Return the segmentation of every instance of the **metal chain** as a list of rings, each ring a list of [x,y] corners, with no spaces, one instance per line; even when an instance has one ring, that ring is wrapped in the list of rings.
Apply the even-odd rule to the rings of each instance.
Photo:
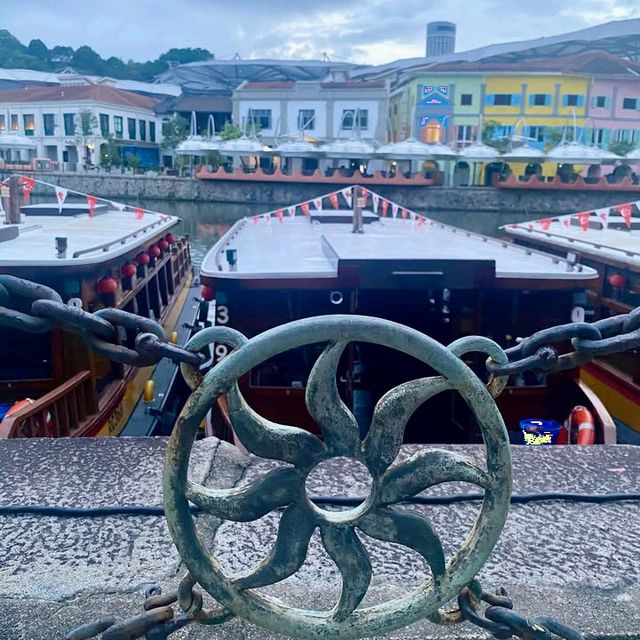
[[[186,363],[199,368],[206,358],[202,355],[170,343],[162,326],[156,321],[118,309],[106,308],[92,313],[67,305],[53,289],[28,280],[8,275],[0,275],[0,325],[33,333],[42,333],[57,328],[78,333],[93,351],[113,361],[138,367],[154,365],[165,357],[176,363]]]
[[[463,590],[458,597],[459,611],[467,621],[487,631],[498,640],[507,640],[514,636],[523,640],[553,640],[560,638],[567,640],[584,640],[584,636],[578,631],[573,628],[547,616],[538,616],[530,619],[513,610],[513,603],[504,588],[499,588],[496,594],[491,594],[483,590],[478,581],[474,580],[471,585]],[[478,613],[478,608],[481,602],[488,604],[483,617]]]
[[[212,610],[203,610],[203,596],[201,591],[194,587],[196,583],[190,573],[186,573],[177,589],[163,594],[160,586],[149,587],[145,594],[146,598],[143,604],[144,613],[122,621],[110,616],[78,627],[65,636],[65,640],[88,640],[100,636],[101,640],[164,640],[175,632],[193,622],[208,625],[222,624],[234,617],[232,613],[223,608]],[[176,615],[175,603],[183,612]]]
[[[553,373],[581,366],[597,357],[640,348],[640,306],[629,313],[606,318],[590,323],[570,323],[541,330],[524,339],[516,346],[505,350],[509,363],[501,364],[489,358],[486,364],[488,371],[495,376],[505,376],[537,370],[546,373]],[[573,350],[563,354],[559,353],[557,345],[570,341]]]

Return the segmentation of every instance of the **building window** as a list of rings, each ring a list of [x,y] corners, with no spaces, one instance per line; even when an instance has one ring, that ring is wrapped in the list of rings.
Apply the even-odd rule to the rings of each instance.
[[[579,107],[583,106],[584,100],[583,96],[578,94],[564,94],[562,102],[563,106],[575,106]]]
[[[71,136],[75,135],[76,126],[75,119],[75,113],[63,113],[64,134],[67,136]]]
[[[530,126],[528,129],[528,138],[536,142],[544,142],[544,134],[543,127],[539,126]]]
[[[11,114],[10,118],[11,120],[11,130],[14,131],[19,131],[19,116],[16,114]]]
[[[0,114],[0,132],[5,132],[6,130],[6,117],[4,114]]]
[[[457,125],[457,138],[458,146],[465,146],[472,143],[473,139],[473,129],[472,125]]]
[[[109,115],[100,113],[99,116],[99,122],[101,134],[104,138],[110,133],[109,120]]]
[[[114,129],[115,137],[118,138],[122,139],[123,137],[123,117],[119,116],[114,116]]]
[[[298,111],[298,130],[306,130],[310,131],[315,129],[315,110],[311,109],[302,109]]]
[[[150,142],[155,143],[156,141],[156,126],[155,122],[150,121],[149,124],[149,136]]]
[[[51,136],[55,135],[54,131],[55,127],[55,123],[54,114],[43,114],[43,120],[44,136]]]
[[[638,101],[636,98],[624,98],[623,101],[622,108],[626,110],[636,110]]]
[[[520,94],[488,94],[486,97],[486,105],[491,106],[516,106],[520,105]]]
[[[472,104],[472,94],[471,94],[465,93],[467,94],[461,94],[460,105],[463,106],[471,106]]]
[[[616,141],[621,142],[633,142],[633,129],[619,129],[616,133]]]
[[[127,119],[128,125],[128,137],[131,141],[136,139],[136,120],[133,118],[129,118]]]
[[[591,129],[591,145],[603,145],[604,141],[605,133],[605,129],[599,128],[601,129]]]
[[[248,116],[249,124],[258,127],[262,130],[271,130],[271,113],[272,113],[270,109],[248,109]]]
[[[142,120],[139,120],[139,137],[141,141],[146,141],[146,121]]]
[[[551,96],[548,94],[531,94],[529,97],[529,106],[546,106],[550,104],[551,100]]]
[[[607,108],[608,106],[608,101],[606,96],[595,96],[593,100],[593,107],[598,108]]]
[[[342,130],[362,130],[368,128],[368,109],[351,109],[349,110],[343,110],[342,117]]]
[[[35,136],[35,119],[34,114],[23,114],[24,131],[26,136]]]

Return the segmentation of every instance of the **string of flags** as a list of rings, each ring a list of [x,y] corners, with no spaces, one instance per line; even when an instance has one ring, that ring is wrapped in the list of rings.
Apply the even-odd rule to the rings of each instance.
[[[266,224],[271,224],[274,218],[280,222],[284,222],[285,212],[290,217],[294,217],[298,211],[305,217],[312,217],[312,206],[315,211],[336,210],[340,209],[340,197],[344,200],[348,208],[352,208],[355,193],[360,199],[360,204],[363,208],[371,204],[372,211],[381,218],[391,217],[414,222],[417,227],[424,226],[427,222],[432,225],[433,221],[424,216],[399,205],[364,187],[358,186],[349,186],[322,196],[293,205],[256,215],[250,217],[254,225],[262,222]]]
[[[622,220],[627,229],[631,230],[634,211],[640,215],[640,200],[607,207],[603,207],[555,217],[547,217],[524,223],[509,224],[507,228],[516,229],[525,228],[530,231],[538,230],[549,231],[553,223],[560,223],[563,227],[579,226],[584,233],[593,228],[599,229],[608,229],[610,225]]]
[[[146,213],[151,213],[165,216],[166,214],[137,206],[130,205],[93,195],[70,189],[29,176],[19,175],[19,183],[22,190],[23,200],[25,204],[29,203],[32,192],[36,184],[40,184],[53,188],[56,196],[59,212],[62,213],[64,205],[69,195],[79,196],[86,199],[89,217],[93,218],[98,202],[105,202],[113,209],[122,213],[130,211],[134,216],[136,220],[143,220]]]

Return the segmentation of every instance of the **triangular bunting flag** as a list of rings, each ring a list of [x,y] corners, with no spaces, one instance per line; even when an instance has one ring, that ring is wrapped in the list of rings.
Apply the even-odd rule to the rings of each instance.
[[[406,220],[407,219],[408,213],[406,209],[404,208],[402,208],[401,211],[401,215],[404,220]]]
[[[631,227],[632,207],[633,206],[630,203],[624,204],[614,207],[619,211],[628,229],[632,228]]]
[[[570,216],[565,216],[561,218],[562,224],[566,227],[570,227],[571,223],[570,218]]]
[[[527,224],[527,228],[529,231],[533,231],[534,227],[535,226],[531,223],[529,223]]]
[[[609,214],[610,212],[608,207],[604,207],[606,208],[597,209],[595,212],[600,220],[601,220],[603,224],[603,228],[606,229],[608,228],[608,224]]]
[[[425,221],[424,217],[420,216],[418,218],[417,225],[418,227],[423,225]]]
[[[382,204],[381,211],[382,217],[386,217],[387,215],[388,208],[389,204],[389,201],[383,198],[382,200]]]
[[[352,206],[352,189],[351,187],[347,187],[343,189],[342,188],[341,192],[349,208],[353,207]]]
[[[300,204],[300,208],[304,216],[309,216],[310,214],[310,210],[308,201],[304,203]]]
[[[333,208],[337,210],[339,207],[338,196],[335,192],[328,195],[329,199]]]
[[[60,187],[56,187],[56,195],[60,214],[62,212],[63,206],[65,201],[67,197],[68,191],[66,188]]]
[[[316,198],[312,200],[314,207],[318,210],[322,210],[322,198]]]
[[[392,214],[393,218],[397,218],[398,211],[399,207],[396,203],[392,203],[391,206],[392,210]]]
[[[262,215],[262,219],[264,220],[266,224],[271,224],[272,220],[272,216],[271,213],[266,213]]]
[[[377,215],[378,211],[380,198],[378,194],[372,192],[372,199],[373,210]]]
[[[141,220],[144,218],[144,214],[145,212],[143,208],[137,207],[138,208],[133,208],[133,212],[136,220]]]
[[[287,212],[290,217],[291,217],[295,216],[296,212],[296,208],[295,206],[291,206],[287,208]]]
[[[277,218],[280,223],[283,223],[284,219],[284,215],[282,210],[280,209],[278,209],[275,213],[275,214]]]
[[[368,190],[362,187],[361,186],[360,191],[361,205],[363,209],[367,206],[368,200],[368,194],[369,194]]]
[[[97,203],[97,199],[96,197],[91,195],[87,195],[86,198],[87,200],[89,216],[93,218],[95,208]]]
[[[588,231],[591,214],[590,212],[581,212],[575,215],[578,220],[580,225],[580,226],[583,231]]]
[[[552,220],[551,218],[544,218],[539,221],[540,226],[544,232],[545,231],[548,230],[551,224]]]
[[[253,224],[257,224],[259,221],[259,216],[252,216],[251,219],[253,223]]]
[[[29,202],[31,192],[36,183],[35,179],[27,176],[21,176],[19,182],[22,186],[24,204]]]

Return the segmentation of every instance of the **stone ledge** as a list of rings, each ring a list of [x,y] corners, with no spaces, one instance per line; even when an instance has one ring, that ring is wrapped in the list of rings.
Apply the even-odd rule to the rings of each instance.
[[[161,517],[60,518],[36,516],[1,516],[0,521],[0,640],[62,638],[69,629],[107,614],[124,617],[140,613],[144,588],[155,581],[170,589],[184,570]],[[530,615],[547,614],[572,624],[595,638],[640,638],[640,503],[624,502],[599,505],[581,503],[547,502],[513,506],[500,540],[479,577],[487,591],[505,585],[520,612]],[[20,440],[0,442],[0,504],[42,504],[71,506],[156,505],[161,503],[160,481],[166,440],[162,439],[100,439]],[[583,493],[640,492],[640,448],[618,447],[514,447],[514,493],[571,491]],[[270,515],[253,524],[221,523],[210,516],[198,516],[198,529],[222,563],[230,569],[246,568],[264,556],[274,540],[278,516]],[[315,538],[300,573],[264,590],[296,606],[331,607],[339,591],[338,573]],[[253,481],[273,463],[243,456],[227,444],[211,439],[196,443],[190,472],[194,480],[218,487]],[[365,538],[374,566],[374,579],[365,604],[380,601],[400,593],[423,578],[426,568],[413,552]],[[446,506],[411,505],[411,509],[426,512],[442,538],[446,553],[451,552],[465,535],[478,507],[474,503]],[[238,620],[216,629],[191,626],[171,638],[273,639],[277,637]],[[386,637],[398,640],[486,637],[484,633],[466,624],[447,629],[423,621]],[[354,494],[362,492],[361,478],[342,478],[337,468],[320,477],[312,492],[331,495],[344,485]],[[465,485],[453,483],[430,490],[442,494],[473,490]],[[463,452],[481,462],[483,447],[443,447]],[[403,457],[416,449],[412,446],[403,448]]]

